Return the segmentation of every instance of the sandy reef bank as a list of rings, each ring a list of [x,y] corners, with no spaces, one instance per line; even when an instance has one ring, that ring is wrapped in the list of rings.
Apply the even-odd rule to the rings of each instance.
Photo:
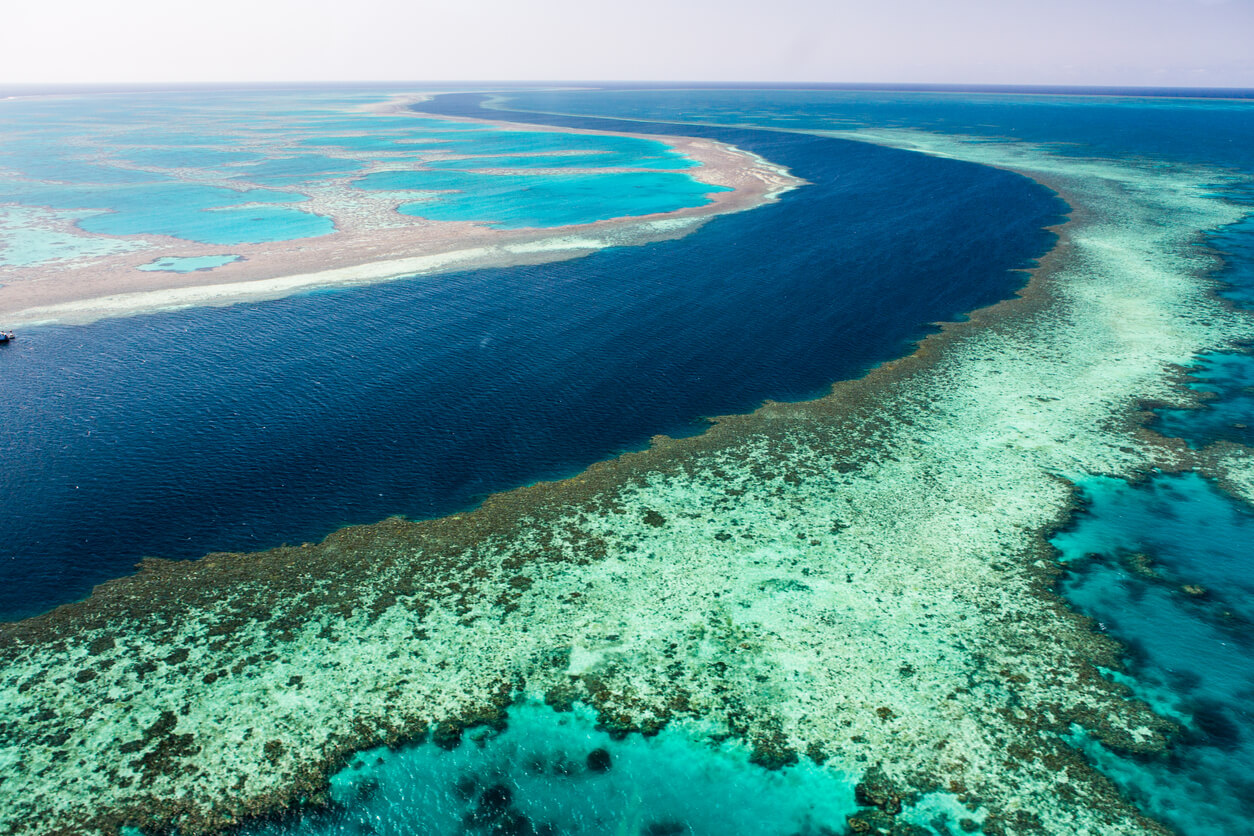
[[[638,137],[661,141],[702,165],[685,172],[700,182],[732,189],[713,193],[708,204],[665,213],[608,219],[588,224],[540,229],[503,230],[466,222],[437,221],[399,214],[397,206],[414,199],[412,195],[388,200],[350,186],[362,172],[301,191],[310,199],[284,207],[323,214],[335,220],[336,231],[321,237],[252,244],[208,245],[157,235],[87,236],[98,248],[112,241],[125,251],[100,253],[29,267],[0,265],[0,320],[6,327],[50,323],[83,324],[104,318],[192,307],[267,300],[317,288],[360,284],[453,270],[540,263],[578,257],[608,246],[640,245],[686,235],[715,215],[748,210],[771,201],[804,182],[758,156],[715,141],[677,136]],[[144,271],[137,268],[159,258],[238,255],[239,260],[211,270],[183,273]],[[506,129],[634,137],[638,135],[584,130],[571,130],[462,118],[440,118]],[[424,96],[403,96],[362,110],[421,118],[407,108]],[[83,239],[69,212],[50,231]],[[384,153],[379,166],[395,168],[399,164]],[[251,184],[205,182],[238,190]]]
[[[1056,568],[1045,539],[1072,507],[1068,476],[1188,466],[1190,453],[1139,428],[1137,408],[1144,401],[1182,402],[1171,368],[1254,334],[1250,319],[1217,302],[1205,277],[1215,258],[1193,245],[1201,231],[1236,221],[1242,211],[1211,195],[1212,172],[1060,158],[1023,144],[973,145],[917,132],[857,137],[1012,168],[1059,189],[1075,211],[1025,293],[926,340],[918,352],[807,404],[768,404],[751,415],[724,418],[700,438],[656,439],[652,449],[596,465],[578,477],[500,494],[472,513],[421,523],[394,520],[340,531],[323,542],[253,554],[217,554],[195,563],[146,562],[139,575],[104,584],[86,601],[0,629],[0,698],[7,707],[0,730],[0,817],[13,833],[93,832],[131,823],[205,833],[319,793],[327,775],[351,750],[429,733],[447,742],[464,726],[495,719],[520,693],[560,706],[584,702],[612,729],[650,731],[667,723],[702,717],[741,742],[765,768],[807,757],[850,775],[878,766],[908,808],[924,793],[956,798],[987,834],[1160,834],[1062,740],[1075,723],[1117,751],[1159,752],[1174,729],[1097,670],[1119,667],[1118,647],[1051,593]]]

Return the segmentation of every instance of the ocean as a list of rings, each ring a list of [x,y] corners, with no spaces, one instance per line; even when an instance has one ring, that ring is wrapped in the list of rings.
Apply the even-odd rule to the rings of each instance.
[[[483,109],[484,94],[454,92],[414,106],[421,114],[715,139],[759,155],[809,182],[770,205],[714,219],[680,240],[602,250],[574,261],[436,275],[263,302],[25,330],[0,356],[0,615],[17,620],[78,599],[148,556],[192,560],[212,551],[254,551],[318,540],[348,525],[461,513],[501,490],[575,476],[593,463],[647,447],[654,436],[693,437],[715,416],[750,412],[765,401],[806,401],[912,351],[936,326],[1013,296],[1054,244],[1068,205],[1046,187],[1004,168],[884,146],[942,136],[996,152],[1030,153],[1059,166],[1096,165],[1168,172],[1226,206],[1254,203],[1254,105],[1248,99],[1001,91],[605,89],[582,91],[503,91]],[[1254,800],[1254,631],[1254,512],[1232,459],[1250,444],[1252,357],[1237,343],[1162,374],[1201,398],[1185,406],[1148,399],[1140,417],[1178,464],[1126,473],[1058,468],[1050,476],[1074,486],[1074,508],[1050,530],[1057,591],[1119,649],[1102,674],[1179,726],[1165,751],[1112,746],[1076,723],[1067,740],[1141,811],[1183,834],[1254,834],[1247,812]],[[874,801],[867,765],[810,760],[768,771],[713,733],[679,723],[655,736],[614,734],[602,711],[557,712],[530,702],[512,709],[506,729],[489,724],[448,748],[415,741],[353,755],[316,804],[251,832],[342,833],[759,833],[838,833],[846,817],[892,806]],[[1191,245],[1211,261],[1205,280],[1236,310],[1254,305],[1254,228],[1246,221],[1208,230]],[[560,187],[550,216],[517,199],[519,183],[494,211],[492,193],[447,201],[447,218],[525,226],[593,220],[598,201],[572,205]],[[940,789],[911,797],[893,832],[1020,832]],[[370,173],[385,190],[474,189],[474,170],[433,170],[413,179]],[[647,193],[661,194],[683,164],[668,161],[648,176]],[[618,161],[658,156],[656,147],[604,147]],[[319,234],[282,216],[275,235]],[[197,191],[195,209],[221,210],[214,192]],[[606,195],[616,187],[589,173],[580,185]],[[694,193],[689,180],[670,192],[681,204]],[[316,177],[338,173],[316,167],[285,176]],[[326,130],[325,113],[301,129]]]

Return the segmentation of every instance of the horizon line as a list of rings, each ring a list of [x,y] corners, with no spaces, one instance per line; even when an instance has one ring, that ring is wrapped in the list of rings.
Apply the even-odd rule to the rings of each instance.
[[[438,80],[392,79],[350,80],[312,79],[277,81],[174,81],[0,82],[0,96],[33,92],[129,92],[219,89],[273,89],[330,86],[347,87],[400,86],[570,87],[575,86],[686,89],[851,89],[911,91],[1080,93],[1093,96],[1134,94],[1164,97],[1187,94],[1211,98],[1254,98],[1254,87],[1178,85],[1075,84],[957,82],[841,82],[795,81],[608,80],[564,79],[511,80],[489,79]]]

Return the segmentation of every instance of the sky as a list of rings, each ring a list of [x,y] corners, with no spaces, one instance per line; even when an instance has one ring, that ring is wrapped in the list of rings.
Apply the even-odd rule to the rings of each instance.
[[[754,0],[244,0],[8,0],[0,20],[0,84],[42,83],[545,80],[1013,84],[1254,87],[1254,0]]]

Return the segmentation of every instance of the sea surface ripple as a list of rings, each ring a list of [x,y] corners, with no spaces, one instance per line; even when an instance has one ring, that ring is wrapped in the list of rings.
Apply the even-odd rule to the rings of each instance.
[[[690,435],[705,426],[701,417],[748,411],[765,399],[799,399],[905,352],[936,323],[1007,297],[1023,284],[1022,269],[1048,248],[1063,206],[1047,189],[1011,173],[839,140],[747,130],[702,129],[700,133],[763,155],[813,183],[753,212],[718,218],[688,238],[644,247],[611,249],[568,263],[458,273],[220,309],[199,309],[70,327],[30,329],[0,356],[0,618],[22,618],[83,596],[100,581],[130,572],[140,557],[195,558],[215,550],[250,550],[319,539],[339,527],[399,515],[429,517],[467,508],[491,492],[576,472],[592,462],[645,445],[654,434]],[[673,126],[631,126],[634,131],[674,132]]]

